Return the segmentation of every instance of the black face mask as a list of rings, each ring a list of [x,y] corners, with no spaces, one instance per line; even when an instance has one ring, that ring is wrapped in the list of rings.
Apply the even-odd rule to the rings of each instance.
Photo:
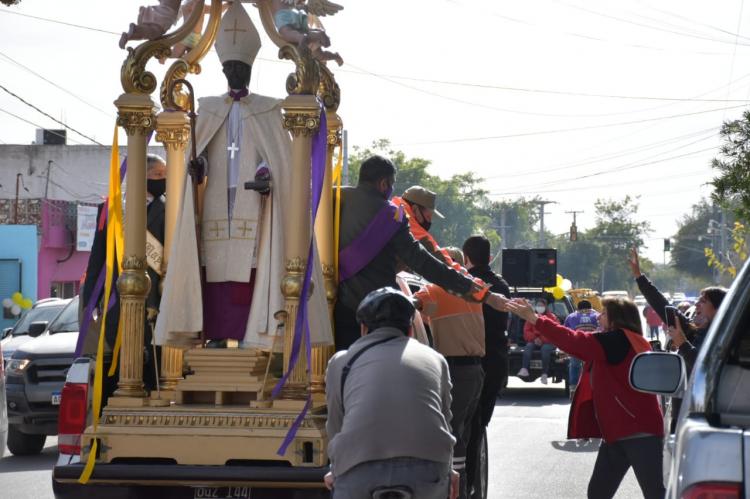
[[[166,179],[147,179],[147,189],[150,194],[156,198],[157,198],[164,194],[166,190]]]
[[[430,228],[431,228],[432,222],[430,221],[424,220],[424,222],[420,223],[420,226],[424,229],[429,232]]]

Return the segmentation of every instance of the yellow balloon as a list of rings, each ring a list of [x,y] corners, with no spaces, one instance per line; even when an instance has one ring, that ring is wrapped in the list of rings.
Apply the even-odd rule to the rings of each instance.
[[[560,287],[555,287],[552,292],[553,296],[556,300],[559,300],[563,298],[565,294],[564,290]]]
[[[25,309],[30,309],[33,307],[33,303],[31,299],[29,298],[27,298],[23,300],[21,306]]]
[[[561,287],[563,282],[563,277],[559,274],[557,274],[556,277],[556,287]]]
[[[19,305],[21,305],[23,298],[22,294],[20,292],[16,292],[12,294],[12,298],[11,296],[13,302]]]

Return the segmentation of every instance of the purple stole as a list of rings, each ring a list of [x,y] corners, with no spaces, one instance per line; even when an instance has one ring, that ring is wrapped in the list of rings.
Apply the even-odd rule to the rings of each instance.
[[[372,261],[381,251],[401,227],[404,213],[402,207],[399,207],[388,201],[358,236],[339,252],[339,280],[342,282],[354,276]]]

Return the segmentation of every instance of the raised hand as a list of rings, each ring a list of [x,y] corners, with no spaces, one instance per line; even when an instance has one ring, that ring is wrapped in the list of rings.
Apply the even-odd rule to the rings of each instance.
[[[636,278],[640,277],[642,274],[640,267],[637,247],[633,246],[630,250],[630,255],[628,259],[628,263],[630,267],[632,275]]]
[[[518,299],[518,298],[509,301],[506,305],[508,311],[533,324],[535,324],[537,319],[537,315],[535,312],[531,303],[524,299]]]

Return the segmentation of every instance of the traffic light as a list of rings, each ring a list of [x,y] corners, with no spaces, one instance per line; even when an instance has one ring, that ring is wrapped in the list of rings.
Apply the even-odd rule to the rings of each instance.
[[[666,252],[672,251],[671,250],[671,241],[669,238],[665,238],[664,241],[664,247],[663,251]]]
[[[575,242],[573,241],[577,241],[578,237],[577,231],[577,227],[575,223],[572,223],[570,227],[570,233],[569,240]]]

